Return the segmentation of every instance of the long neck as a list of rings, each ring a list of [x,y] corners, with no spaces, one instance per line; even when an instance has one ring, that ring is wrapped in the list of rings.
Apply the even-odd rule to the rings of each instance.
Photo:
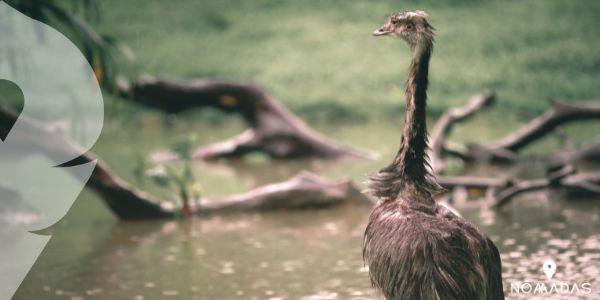
[[[405,182],[412,182],[418,185],[422,185],[426,183],[428,175],[428,161],[426,155],[427,148],[426,109],[429,64],[432,51],[432,46],[426,46],[413,48],[413,59],[410,66],[406,93],[407,101],[404,127],[400,149],[393,162],[397,167]]]
[[[413,60],[410,67],[406,94],[407,98],[407,104],[405,122],[400,148],[391,164],[381,170],[375,175],[370,177],[368,188],[371,193],[383,200],[391,200],[400,199],[414,203],[432,204],[434,201],[430,194],[440,188],[428,171],[428,160],[426,156],[427,147],[426,114],[426,105],[429,63],[432,52],[432,44],[422,47],[413,47]]]

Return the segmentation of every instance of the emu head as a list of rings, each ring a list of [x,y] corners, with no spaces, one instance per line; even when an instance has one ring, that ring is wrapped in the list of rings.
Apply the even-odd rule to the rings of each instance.
[[[406,41],[413,50],[422,46],[430,46],[433,44],[434,36],[433,28],[428,21],[428,15],[423,11],[416,10],[412,11],[405,11],[389,16],[386,23],[379,29],[373,32],[373,36],[384,36],[386,35],[399,37]]]

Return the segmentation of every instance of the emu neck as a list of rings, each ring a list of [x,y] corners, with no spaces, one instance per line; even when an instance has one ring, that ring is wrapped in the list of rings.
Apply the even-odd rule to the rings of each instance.
[[[426,156],[427,144],[426,119],[426,105],[429,63],[432,51],[432,43],[425,47],[413,47],[413,60],[410,67],[406,94],[407,98],[407,104],[404,128],[400,148],[392,163],[379,171],[376,175],[370,177],[369,185],[369,191],[383,201],[393,200],[400,200],[410,205],[430,205],[435,204],[432,193],[441,189],[429,172],[428,161]]]
[[[432,45],[422,46],[413,47],[413,59],[409,71],[408,82],[406,92],[407,102],[405,120],[401,144],[400,149],[395,159],[395,164],[398,168],[404,182],[408,184],[413,183],[415,187],[426,187],[428,175],[428,161],[426,155],[427,148],[426,109],[429,64],[432,51]]]

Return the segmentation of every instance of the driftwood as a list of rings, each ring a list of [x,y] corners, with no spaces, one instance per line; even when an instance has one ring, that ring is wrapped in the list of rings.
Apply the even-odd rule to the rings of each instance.
[[[596,103],[588,104],[575,104],[555,101],[550,109],[540,116],[534,119],[515,132],[487,145],[472,145],[464,147],[444,141],[445,135],[438,143],[443,145],[443,150],[434,150],[434,157],[446,155],[453,156],[467,162],[489,162],[514,163],[526,160],[544,162],[548,164],[564,164],[581,160],[598,160],[600,156],[600,144],[588,146],[582,149],[563,151],[541,157],[525,157],[519,154],[520,150],[548,134],[557,131],[560,125],[570,122],[591,119],[600,119],[600,104]],[[460,122],[463,119],[455,119]]]
[[[462,176],[438,176],[438,182],[445,188],[451,190],[462,188],[479,190],[490,200],[492,207],[499,207],[503,206],[516,196],[526,192],[549,188],[560,188],[571,194],[600,195],[600,172],[580,173],[576,174],[574,168],[568,163],[583,160],[600,160],[600,144],[594,144],[581,149],[560,151],[544,157],[524,157],[518,152],[525,147],[547,134],[557,131],[561,133],[559,126],[568,122],[587,119],[600,118],[600,104],[569,104],[562,102],[554,102],[552,108],[539,117],[535,118],[516,132],[508,135],[489,145],[472,145],[465,147],[447,141],[447,137],[454,124],[465,120],[492,103],[494,99],[492,93],[474,96],[466,106],[449,110],[442,115],[434,127],[431,137],[432,144],[430,155],[432,159],[432,166],[436,174],[442,174],[444,170],[443,156],[454,156],[466,162],[492,162],[515,163],[525,161],[543,162],[547,165],[560,165],[560,168],[554,168],[549,171],[547,178],[529,180]],[[563,140],[568,139],[563,132]]]
[[[22,140],[11,139],[11,143],[24,143],[33,144],[43,154],[57,163],[63,163],[56,158],[63,157],[65,152],[76,159],[62,166],[78,165],[96,161],[96,166],[86,186],[96,192],[114,213],[122,219],[133,219],[159,217],[169,216],[173,213],[160,206],[158,202],[150,196],[133,188],[117,176],[113,175],[107,165],[90,153],[85,153],[85,150],[76,145],[59,132],[50,129],[36,121],[29,119],[25,116],[19,116],[19,121],[27,126],[28,133],[26,138]],[[17,118],[16,114],[0,106],[0,136],[6,137]]]
[[[207,199],[200,204],[200,212],[244,211],[253,210],[271,210],[288,209],[312,207],[326,207],[350,201],[354,201],[359,203],[372,204],[371,200],[360,192],[360,191],[351,181],[331,182],[323,179],[312,173],[304,171],[289,180],[282,182],[263,186],[245,193],[214,199]]]
[[[85,54],[91,65],[95,65],[95,72],[104,87],[137,103],[169,113],[176,113],[193,108],[212,107],[226,112],[240,114],[251,128],[239,136],[201,149],[194,154],[197,159],[213,159],[229,157],[238,157],[251,151],[261,151],[274,158],[289,158],[306,157],[330,159],[349,158],[365,158],[366,156],[330,141],[316,132],[287,110],[274,98],[255,85],[213,80],[199,80],[183,83],[170,80],[143,80],[132,82],[116,80],[119,68],[111,58],[110,50],[127,47],[117,47],[119,42],[100,34],[84,21],[70,15],[49,1],[43,1],[41,6],[27,5],[21,10],[35,19],[47,21],[46,9],[59,21],[65,21],[68,27],[74,27],[75,37],[85,49]],[[122,51],[126,59],[131,55],[128,51]]]
[[[20,121],[28,125],[28,134],[26,140],[20,141],[14,139],[10,142],[33,143],[39,151],[51,159],[58,157],[64,157],[65,152],[78,157],[73,160],[60,166],[65,167],[96,161],[96,166],[86,186],[95,192],[114,213],[121,219],[146,219],[170,217],[176,213],[176,209],[165,203],[161,204],[158,200],[148,194],[136,189],[114,174],[104,162],[90,153],[83,150],[59,133],[51,130],[35,121],[20,115]],[[369,202],[350,181],[330,182],[309,173],[302,173],[289,180],[260,187],[246,193],[219,198],[211,198],[192,205],[198,214],[225,211],[267,210],[272,209],[290,209],[331,206],[349,201]],[[17,115],[5,109],[0,106],[0,136],[5,137],[16,120]]]
[[[600,172],[588,172],[576,173],[575,168],[571,165],[566,165],[549,170],[546,178],[527,180],[461,176],[439,177],[437,182],[446,189],[452,190],[459,187],[463,188],[481,190],[488,197],[492,207],[498,208],[505,205],[516,196],[528,192],[550,188],[562,189],[572,194],[588,196],[593,195],[600,195]]]
[[[485,148],[496,149],[505,149],[511,151],[516,152],[533,142],[551,132],[559,126],[570,121],[576,121],[588,119],[600,119],[600,104],[595,103],[589,104],[574,104],[557,101],[555,101],[550,109],[542,115],[532,120],[526,125],[514,133],[502,138],[497,142],[490,144]]]
[[[577,149],[571,150],[566,150],[555,153],[543,159],[550,164],[564,164],[572,162],[581,161],[593,161],[600,162],[600,143],[597,143]]]
[[[352,158],[366,158],[367,156],[334,143],[316,132],[280,104],[277,100],[254,85],[212,80],[197,80],[184,83],[162,79],[153,79],[130,83],[122,81],[116,87],[120,95],[135,102],[170,113],[176,113],[193,108],[206,107],[213,107],[229,113],[239,113],[250,127],[240,135],[224,141],[198,149],[194,154],[194,158],[211,160],[212,159],[238,157],[251,152],[258,151],[263,152],[271,157],[281,159],[287,158],[310,157],[329,159]]]
[[[495,98],[494,94],[490,92],[487,92],[480,95],[477,95],[472,98],[466,106],[458,108],[453,108],[448,110],[439,118],[434,127],[430,136],[431,143],[430,158],[434,172],[439,174],[443,173],[445,169],[445,165],[443,157],[445,153],[448,153],[448,147],[452,147],[445,144],[448,136],[454,124],[465,120],[484,108],[489,106],[493,103]]]

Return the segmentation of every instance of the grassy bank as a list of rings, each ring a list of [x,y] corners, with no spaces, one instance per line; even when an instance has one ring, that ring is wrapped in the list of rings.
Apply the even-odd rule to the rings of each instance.
[[[370,32],[383,23],[387,14],[404,9],[423,9],[429,13],[438,35],[431,73],[430,107],[435,114],[447,107],[463,103],[473,94],[487,88],[497,91],[500,97],[500,110],[534,114],[547,108],[547,98],[554,96],[581,100],[599,98],[600,60],[600,41],[598,37],[600,1],[443,1],[297,1],[248,1],[220,0],[206,1],[184,0],[173,2],[154,0],[123,1],[105,0],[100,5],[102,18],[93,24],[101,31],[118,37],[133,49],[139,60],[138,72],[181,78],[218,78],[254,82],[266,88],[303,117],[321,119],[380,117],[397,113],[400,109],[406,70],[410,57],[407,47],[396,39],[371,37]]]

